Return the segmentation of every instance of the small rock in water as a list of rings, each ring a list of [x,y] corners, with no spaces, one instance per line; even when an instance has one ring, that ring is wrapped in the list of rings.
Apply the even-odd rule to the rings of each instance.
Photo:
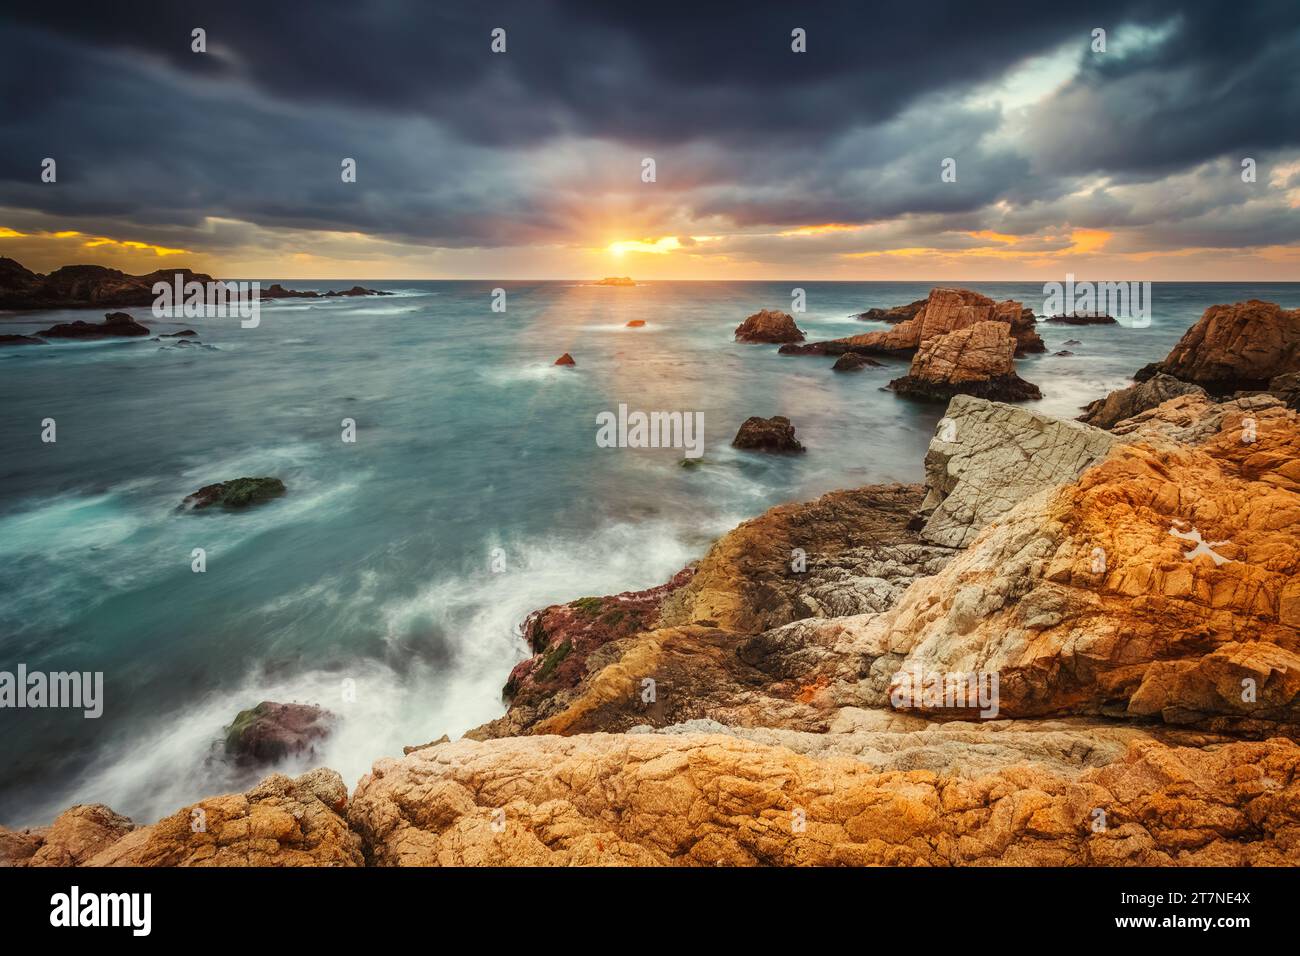
[[[313,749],[313,742],[329,735],[334,715],[315,705],[294,703],[288,704],[265,701],[252,708],[240,712],[226,730],[225,751],[238,762],[246,764],[267,764]]]
[[[638,328],[646,326],[646,321],[641,319],[634,319],[626,322],[626,327],[631,328]]]
[[[575,366],[576,362],[570,354],[566,352],[553,363],[558,366]]]
[[[795,437],[795,429],[787,417],[775,416],[769,419],[754,416],[747,419],[742,425],[732,443],[733,447],[750,450],[769,452],[784,452],[801,453],[807,450]]]
[[[847,352],[839,357],[831,369],[838,372],[857,371],[867,367],[881,367],[881,363],[859,353]]]
[[[185,498],[181,507],[188,506],[197,511],[216,505],[229,509],[238,509],[261,503],[283,495],[287,491],[281,479],[269,477],[250,478],[243,477],[234,480],[207,485]]]

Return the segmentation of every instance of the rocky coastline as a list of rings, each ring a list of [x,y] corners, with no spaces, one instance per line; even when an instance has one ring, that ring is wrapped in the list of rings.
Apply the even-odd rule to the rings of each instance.
[[[274,773],[248,792],[205,799],[142,827],[100,805],[72,807],[44,829],[0,830],[0,860],[17,866],[328,865],[822,865],[1275,866],[1300,864],[1300,419],[1295,403],[1300,314],[1257,301],[1210,308],[1165,360],[1139,372],[1136,384],[1091,403],[1076,422],[978,395],[981,382],[1009,385],[1015,354],[1037,338],[1019,303],[997,303],[961,290],[936,290],[889,329],[820,345],[820,354],[911,354],[909,384],[949,403],[924,460],[924,483],[869,485],[771,509],[722,536],[703,557],[654,589],[576,599],[537,610],[522,625],[531,656],[503,676],[506,713],[452,741],[443,738],[376,761],[351,794],[337,772],[322,768],[293,779]],[[926,675],[996,675],[996,699],[982,712],[921,691]],[[310,745],[275,728],[257,734],[278,746]],[[264,703],[239,729],[282,705]],[[791,336],[785,318],[762,335]]]
[[[173,284],[181,277],[181,283],[197,282],[205,285],[217,281],[212,276],[183,267],[164,269],[141,275],[132,275],[108,267],[96,265],[68,265],[46,274],[32,272],[11,258],[0,257],[0,310],[41,310],[48,309],[149,307],[156,301],[153,285],[158,282]],[[277,282],[259,293],[262,299],[293,298],[328,298],[392,294],[355,286],[349,290],[325,292],[287,290]]]

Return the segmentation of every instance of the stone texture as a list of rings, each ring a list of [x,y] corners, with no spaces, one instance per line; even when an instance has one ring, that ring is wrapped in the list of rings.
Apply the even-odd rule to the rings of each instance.
[[[17,834],[19,840],[35,837],[41,842],[35,852],[15,865],[38,866],[356,866],[364,864],[361,839],[346,824],[347,790],[338,773],[320,768],[293,779],[278,774],[267,777],[247,793],[207,798],[149,826],[139,827],[103,806],[77,806],[64,813],[48,829]],[[0,827],[0,847],[15,845],[15,834]]]
[[[1253,299],[1244,303],[1210,306],[1197,323],[1189,329],[1164,360],[1144,367],[1135,377],[1141,381],[1161,372],[1201,386],[1214,394],[1229,394],[1238,390],[1266,390],[1274,377],[1300,371],[1300,309],[1283,310],[1277,304]]]
[[[359,785],[348,818],[366,842],[368,858],[374,865],[1280,865],[1294,862],[1300,850],[1300,747],[1288,740],[1229,744],[1207,749],[1171,747],[1152,741],[1133,742],[1118,760],[1074,774],[1057,774],[1039,764],[1017,762],[974,776],[923,769],[882,770],[860,759],[838,756],[808,757],[784,748],[718,734],[683,733],[514,738],[483,743],[463,741],[378,763]]]
[[[1011,338],[1009,325],[1001,322],[985,321],[926,340],[918,349],[906,376],[890,381],[889,387],[899,393],[927,399],[945,401],[958,394],[974,395],[991,399],[1014,401],[1042,398],[1037,387],[1019,378],[1014,369],[1015,341]]]
[[[1300,430],[1296,414],[1276,404],[1257,412],[1257,441],[1241,441],[1241,410],[1223,414],[1220,430],[1199,447],[1170,443],[1154,429],[1136,433],[1073,482],[1029,497],[990,526],[935,576],[918,581],[892,609],[876,617],[845,622],[863,656],[897,655],[899,667],[931,672],[995,672],[1001,675],[1001,714],[1013,717],[1068,713],[1147,717],[1247,735],[1295,734],[1300,727],[1300,682],[1293,676],[1300,660]],[[1244,699],[1242,679],[1255,681],[1255,699]]]
[[[921,536],[927,541],[949,547],[961,547],[970,543],[986,525],[1029,496],[1070,480],[1107,453],[1116,440],[1099,429],[1053,418],[1010,406],[967,396],[954,397],[925,458],[927,496],[920,510],[927,516]]]

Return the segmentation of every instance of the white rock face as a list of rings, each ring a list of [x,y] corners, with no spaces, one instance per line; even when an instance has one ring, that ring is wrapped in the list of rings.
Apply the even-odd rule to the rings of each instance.
[[[934,544],[950,547],[966,547],[985,526],[1034,494],[1069,481],[1109,453],[1118,440],[1105,431],[1084,424],[1052,418],[1019,407],[966,396],[954,397],[925,458],[927,495],[921,511],[929,514],[921,537]]]

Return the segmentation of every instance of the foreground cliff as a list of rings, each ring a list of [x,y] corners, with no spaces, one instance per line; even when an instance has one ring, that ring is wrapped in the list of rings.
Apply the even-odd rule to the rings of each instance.
[[[1265,393],[1219,401],[1197,388],[1127,395],[1106,406],[1107,430],[969,396],[954,397],[927,455],[925,485],[872,485],[772,509],[720,538],[706,556],[659,587],[541,608],[524,625],[532,655],[508,675],[508,713],[453,742],[442,739],[378,761],[350,796],[333,771],[269,778],[249,793],[203,800],[150,827],[138,827],[104,807],[75,807],[45,830],[0,833],[0,856],[19,865],[476,865],[481,864],[1300,865],[1300,413]],[[922,692],[925,675],[997,677],[992,698],[955,700]]]

